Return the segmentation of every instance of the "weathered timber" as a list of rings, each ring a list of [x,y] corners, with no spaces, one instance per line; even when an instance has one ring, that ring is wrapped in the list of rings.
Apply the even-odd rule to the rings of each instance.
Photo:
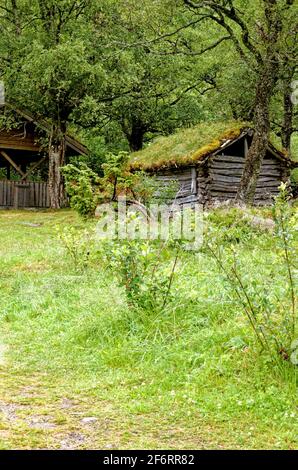
[[[219,184],[224,183],[238,184],[240,179],[240,176],[235,177],[225,176],[220,175],[219,177],[213,178],[210,180],[210,184],[217,183]],[[267,176],[261,176],[259,181],[258,182],[257,186],[264,184],[262,183],[270,182],[274,184],[280,185],[282,181],[283,181],[281,177],[274,177],[270,176],[266,177]]]
[[[236,176],[240,176],[240,178],[242,174],[242,170],[236,170],[232,171],[232,169],[224,170],[220,169],[212,170],[214,169],[210,170],[210,177],[214,177],[222,175],[227,175],[227,176],[231,175]],[[280,177],[282,180],[282,175],[281,171],[279,169],[267,171],[263,168],[260,174],[261,177]]]
[[[22,170],[13,160],[4,150],[1,150],[0,152],[1,154],[19,174],[23,177],[25,176],[25,174]]]
[[[0,182],[0,207],[5,208],[49,208],[49,197],[48,184],[44,182],[21,182],[4,180]]]
[[[175,167],[155,171],[160,195],[171,182],[175,181],[177,185],[176,200],[181,204],[195,200],[205,205],[211,204],[215,201],[234,201],[239,190],[245,165],[245,158],[248,154],[252,140],[253,131],[249,129],[242,133],[240,137],[222,144],[218,150],[193,164],[179,168]],[[272,204],[273,198],[278,192],[278,188],[282,181],[287,181],[294,163],[270,144],[261,166],[255,190],[254,202],[259,205]]]
[[[218,156],[214,157],[211,161],[211,164],[215,162],[216,163],[222,163],[220,162],[227,163],[239,163],[244,164],[245,158],[240,156],[236,156],[220,155],[222,156]],[[271,158],[267,157],[263,161],[262,165],[267,165],[267,164],[271,165],[275,165],[279,166],[280,163],[275,158]]]
[[[243,165],[234,163],[232,164],[220,162],[216,163],[212,163],[212,165],[210,165],[210,169],[215,170],[222,170],[229,169],[230,171],[239,170],[243,171]],[[265,164],[261,167],[261,171],[265,171],[276,170],[280,168],[276,165]]]

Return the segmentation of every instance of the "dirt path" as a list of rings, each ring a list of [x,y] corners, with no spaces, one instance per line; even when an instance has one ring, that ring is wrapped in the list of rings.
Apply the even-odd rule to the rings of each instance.
[[[62,395],[59,384],[52,384],[49,377],[43,373],[33,377],[21,375],[9,366],[5,355],[7,348],[0,343],[0,449],[22,448],[31,449],[74,449],[95,448],[104,433],[105,437],[103,447],[109,448],[118,446],[118,442],[113,441],[109,443],[108,435],[109,411],[106,405],[103,410],[107,417],[100,416],[98,406],[89,399],[81,397],[72,398]],[[91,409],[95,409],[96,417],[89,413]]]
[[[138,441],[138,431],[133,428],[131,433],[126,433],[130,426],[125,417],[120,418],[109,403],[95,402],[89,397],[72,397],[61,395],[60,390],[56,390],[47,383],[46,377],[25,377],[26,385],[19,383],[19,387],[12,383],[12,378],[7,371],[0,371],[1,388],[0,393],[0,449],[60,449],[64,450],[79,449],[114,449],[127,447],[133,435],[134,441]]]
[[[149,416],[138,415],[136,416],[126,415],[120,412],[113,403],[101,401],[83,392],[78,394],[63,390],[63,384],[55,383],[52,377],[42,372],[33,376],[26,375],[18,370],[12,369],[2,356],[0,368],[0,450],[7,449],[60,449],[64,450],[85,449],[179,448],[205,448],[200,431],[196,438],[193,432],[189,433],[175,424],[171,425],[159,415]]]
[[[176,426],[170,427],[160,416],[150,417],[120,415],[110,403],[97,402],[84,396],[74,397],[64,396],[48,384],[46,377],[23,377],[17,384],[13,382],[13,377],[2,367],[0,371],[0,449],[59,449],[63,450],[84,449],[173,448],[181,447],[178,442],[183,442],[182,448],[205,448],[199,432],[197,439],[194,434],[185,435],[185,430]]]
[[[12,383],[12,378],[7,370],[1,366],[0,371],[0,449],[18,448],[37,449],[89,449],[101,447],[102,448],[117,448],[120,443],[115,437],[120,434],[111,425],[113,421],[108,405],[100,404],[103,408],[100,414],[98,404],[92,403],[91,399],[85,400],[81,397],[73,399],[62,395],[47,383],[46,377],[28,377],[18,378],[17,383]],[[94,409],[94,414],[89,411]]]

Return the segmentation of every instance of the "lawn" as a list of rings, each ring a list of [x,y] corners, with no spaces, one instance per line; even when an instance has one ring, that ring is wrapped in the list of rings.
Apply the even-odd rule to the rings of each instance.
[[[160,313],[131,309],[115,275],[100,260],[94,261],[83,271],[78,271],[57,236],[56,226],[92,230],[95,221],[82,222],[70,209],[58,212],[0,211],[1,246],[0,251],[0,326],[1,330],[0,355],[0,449],[131,449],[135,448],[152,449],[293,449],[298,447],[297,410],[297,371],[286,362],[282,371],[271,364],[265,353],[261,354],[242,310],[228,291],[216,266],[205,252],[184,254],[180,260],[175,285],[175,302]],[[228,211],[218,212],[209,216],[215,225],[222,224],[223,243],[228,245],[236,240],[238,257],[253,279],[282,297],[285,280],[283,269],[277,265],[274,235],[243,223],[239,229],[235,223],[228,229],[230,215]]]

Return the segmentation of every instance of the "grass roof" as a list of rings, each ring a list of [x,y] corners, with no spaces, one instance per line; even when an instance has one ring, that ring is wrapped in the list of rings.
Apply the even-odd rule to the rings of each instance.
[[[253,127],[250,123],[246,122],[232,121],[227,121],[223,122],[205,122],[191,128],[181,130],[170,136],[166,137],[159,137],[145,149],[141,151],[133,153],[130,160],[130,168],[136,170],[144,170],[186,166],[196,163],[217,150],[225,141],[239,137],[244,130]]]

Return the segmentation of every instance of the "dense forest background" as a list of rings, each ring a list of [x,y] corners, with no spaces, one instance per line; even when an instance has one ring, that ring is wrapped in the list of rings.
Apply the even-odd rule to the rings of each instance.
[[[46,119],[52,128],[51,144],[63,164],[61,138],[68,131],[80,138],[91,150],[87,163],[98,172],[108,152],[140,150],[159,134],[169,134],[178,128],[190,126],[203,121],[225,120],[231,118],[254,122],[257,130],[247,163],[240,196],[248,201],[252,196],[258,171],[270,133],[278,144],[292,155],[297,154],[298,108],[295,104],[296,99],[295,81],[298,77],[298,6],[296,0],[221,0],[216,2],[181,0],[144,0],[141,4],[133,0],[5,0],[0,2],[1,27],[0,44],[0,77],[5,83],[7,101],[19,108],[30,111],[37,118]],[[6,115],[4,125],[11,125],[10,117]]]

